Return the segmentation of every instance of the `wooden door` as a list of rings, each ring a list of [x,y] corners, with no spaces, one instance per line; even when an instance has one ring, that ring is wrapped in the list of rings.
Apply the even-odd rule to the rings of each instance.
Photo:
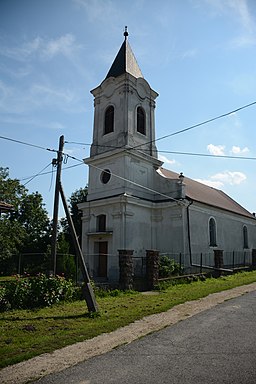
[[[107,272],[108,246],[108,242],[99,242],[99,257],[98,276],[101,277],[107,277]]]

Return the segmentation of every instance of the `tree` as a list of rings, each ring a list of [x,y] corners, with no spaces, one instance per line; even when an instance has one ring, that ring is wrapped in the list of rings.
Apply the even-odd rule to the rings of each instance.
[[[9,168],[0,168],[0,191],[1,201],[11,204],[13,206],[13,210],[7,213],[3,213],[0,217],[0,262],[6,261],[11,258],[11,254],[15,254],[29,252],[46,252],[50,239],[50,221],[48,217],[46,209],[44,207],[42,196],[37,192],[29,194],[27,189],[16,179],[11,179],[9,176]]]

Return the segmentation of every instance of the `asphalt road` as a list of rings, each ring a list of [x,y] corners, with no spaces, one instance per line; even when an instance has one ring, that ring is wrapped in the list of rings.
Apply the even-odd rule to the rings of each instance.
[[[103,355],[98,356],[58,373],[47,376],[34,383],[41,384],[67,384],[71,383],[82,384],[154,384],[158,383],[165,384],[209,384],[213,383],[230,384],[256,384],[256,293],[255,291],[226,302],[181,322],[145,337],[130,344],[123,346]]]

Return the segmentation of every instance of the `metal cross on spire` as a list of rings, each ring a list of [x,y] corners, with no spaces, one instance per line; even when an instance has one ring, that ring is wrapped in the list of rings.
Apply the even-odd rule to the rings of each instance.
[[[127,40],[128,35],[129,35],[127,30],[127,26],[125,26],[125,30],[123,36],[124,34],[125,40]]]

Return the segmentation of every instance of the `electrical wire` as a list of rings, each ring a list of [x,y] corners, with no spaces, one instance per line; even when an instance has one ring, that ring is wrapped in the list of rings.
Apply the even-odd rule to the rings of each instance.
[[[183,204],[181,201],[172,197],[155,190],[152,189],[130,180],[121,176],[111,173],[111,176],[115,177],[119,179],[127,182],[134,185],[139,187],[150,192],[152,192],[163,197],[176,202],[179,204]],[[68,155],[66,156],[70,157],[75,160],[80,162],[80,163],[73,166],[70,166],[62,169],[67,169],[84,164],[84,161],[73,156]],[[52,173],[55,170],[51,170],[53,171],[42,173],[38,173],[38,174],[33,176],[30,181],[35,177],[39,176],[40,175]],[[102,168],[95,166],[91,164],[92,167],[102,172],[106,171]]]
[[[132,148],[134,149],[142,146],[143,145],[154,143],[154,142],[159,141],[178,134],[183,133],[209,123],[230,115],[237,112],[249,107],[250,107],[256,104],[256,101],[255,101],[235,109],[231,111],[217,116],[196,124],[183,129],[158,138],[150,141],[146,143],[141,144],[134,147]]]
[[[23,181],[29,179],[35,176],[35,177],[40,176],[51,174],[52,172],[56,172],[56,169],[53,169],[53,170],[46,172],[41,173],[37,175],[27,177],[18,179],[21,181]],[[63,169],[61,170],[66,170],[72,168],[82,165],[83,165],[81,162],[80,164],[76,164],[71,166],[61,168]]]
[[[111,176],[115,177],[119,179],[127,182],[134,185],[139,187],[150,192],[152,192],[163,197],[176,202],[180,205],[185,205],[185,203],[180,200],[179,200],[167,195],[155,190],[142,185],[138,183],[132,181],[121,176],[115,174],[111,172]],[[89,165],[96,169],[101,171],[102,172],[107,172],[103,169],[94,165],[91,164]]]
[[[53,149],[47,148],[37,145],[33,144],[18,140],[3,136],[0,136],[0,139],[2,139],[14,142],[25,145],[36,148],[49,151],[54,152],[58,152],[58,151]]]
[[[24,182],[24,186],[28,184],[30,182],[35,178],[41,174],[42,174],[43,171],[49,167],[52,163],[49,164],[43,168],[40,172],[30,177],[30,178],[25,184]]]
[[[250,107],[256,104],[256,101],[255,101],[240,107],[228,112],[217,116],[196,124],[183,129],[155,139],[142,144],[140,144],[128,149],[131,150],[137,149],[142,146],[156,142],[167,138],[173,136],[183,133],[209,123],[230,115],[237,112]],[[240,159],[253,160],[256,158],[236,157],[237,156],[231,157],[233,156],[217,155],[219,156],[208,154],[196,154],[181,152],[176,152],[158,151],[160,154],[160,152],[165,153],[171,153],[188,155],[214,157],[220,157]],[[116,146],[102,145],[98,145],[92,144],[92,146],[107,148],[116,149],[124,148],[124,146]],[[89,146],[91,144],[78,142],[71,141],[65,141],[65,143]],[[146,150],[149,151],[151,150]]]
[[[158,153],[162,153],[180,155],[196,156],[203,157],[221,158],[232,159],[241,160],[239,159],[246,160],[256,160],[256,157],[237,156],[227,155],[217,155],[211,154],[197,153],[189,152],[175,151],[161,150],[157,150]],[[112,146],[98,145],[96,146],[104,148],[108,148],[110,147],[116,149],[120,149],[124,147]],[[73,143],[71,144],[86,145],[91,145],[89,144],[75,142],[72,142]],[[67,155],[71,158],[76,160],[81,161],[81,160],[74,157]],[[150,149],[143,149],[143,152],[150,152]],[[138,150],[135,148],[126,148],[129,150]],[[67,143],[71,143],[71,142],[65,142]]]
[[[256,160],[256,157],[235,156],[227,155],[215,155],[211,154],[195,153],[188,152],[172,151],[158,151],[159,153],[163,153],[179,155],[184,155],[195,156],[204,157],[223,158],[229,159],[244,160]]]

